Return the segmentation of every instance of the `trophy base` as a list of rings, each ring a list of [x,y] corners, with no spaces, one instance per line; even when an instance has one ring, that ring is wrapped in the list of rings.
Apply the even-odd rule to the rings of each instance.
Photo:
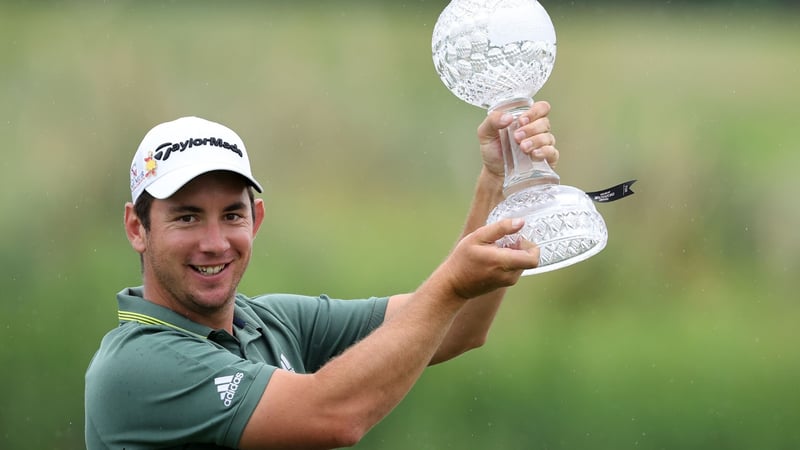
[[[547,272],[569,266],[589,258],[602,250],[607,242],[607,229],[603,218],[597,211],[591,199],[582,191],[573,187],[555,184],[543,184],[529,187],[511,194],[492,211],[487,221],[491,223],[510,218],[524,218],[526,225],[517,233],[506,236],[497,241],[498,246],[511,247],[522,237],[537,244],[540,249],[540,259],[538,267],[524,271],[522,275],[529,275]]]

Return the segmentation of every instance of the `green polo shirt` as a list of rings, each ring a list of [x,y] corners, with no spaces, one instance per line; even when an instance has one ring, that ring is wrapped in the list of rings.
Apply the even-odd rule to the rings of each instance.
[[[315,372],[330,359],[367,335],[382,323],[388,299],[334,300],[326,296],[314,297],[278,294],[249,298],[237,293],[233,335],[193,322],[170,310],[142,299],[142,288],[129,288],[117,294],[120,325],[104,337],[86,372],[85,403],[87,449],[203,449],[236,448],[242,433],[274,371],[280,369],[303,373]]]

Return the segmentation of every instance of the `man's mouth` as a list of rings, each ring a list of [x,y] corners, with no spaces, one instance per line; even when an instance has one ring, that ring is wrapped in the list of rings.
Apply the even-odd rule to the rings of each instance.
[[[223,265],[204,266],[190,265],[194,270],[204,275],[215,275],[222,271],[227,265],[225,264],[221,264]]]

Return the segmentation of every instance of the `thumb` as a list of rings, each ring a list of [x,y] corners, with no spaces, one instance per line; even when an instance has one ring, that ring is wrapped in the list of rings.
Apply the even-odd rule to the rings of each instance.
[[[499,110],[495,110],[490,112],[478,128],[478,136],[480,144],[484,144],[499,138],[498,131],[509,126],[514,120],[512,115]]]
[[[476,237],[486,244],[493,244],[498,240],[505,236],[515,233],[522,229],[525,224],[524,218],[513,218],[511,219],[505,219],[495,223],[486,225],[476,231]]]

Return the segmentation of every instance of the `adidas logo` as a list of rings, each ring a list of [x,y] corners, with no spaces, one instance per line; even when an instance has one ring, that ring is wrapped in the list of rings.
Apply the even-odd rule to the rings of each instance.
[[[241,371],[232,376],[218,377],[214,379],[214,384],[215,384],[221,400],[226,407],[230,407],[235,396],[240,383],[244,375]]]

